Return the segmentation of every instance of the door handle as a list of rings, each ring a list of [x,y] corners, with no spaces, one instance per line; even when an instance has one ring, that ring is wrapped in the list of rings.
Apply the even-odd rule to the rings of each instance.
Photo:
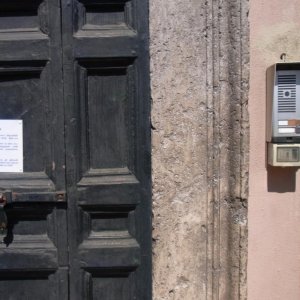
[[[8,220],[7,221],[7,216],[5,211],[5,207],[7,203],[8,199],[8,195],[12,194],[11,193],[7,191],[3,192],[0,192],[0,234],[4,234],[6,232]]]

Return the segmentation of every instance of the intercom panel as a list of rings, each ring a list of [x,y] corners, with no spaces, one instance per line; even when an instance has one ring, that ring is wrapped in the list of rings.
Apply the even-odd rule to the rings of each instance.
[[[268,78],[267,111],[267,141],[275,143],[294,143],[300,142],[300,64],[296,63],[293,64],[289,63],[283,63],[274,65],[269,71]]]

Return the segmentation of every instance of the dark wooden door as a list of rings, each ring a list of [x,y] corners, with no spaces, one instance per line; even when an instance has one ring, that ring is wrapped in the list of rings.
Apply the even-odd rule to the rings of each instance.
[[[24,129],[24,173],[0,173],[0,191],[7,200],[8,229],[0,249],[0,299],[151,299],[151,217],[149,89],[148,44],[148,9],[146,0],[21,0],[10,0],[0,2],[0,119],[22,119]]]

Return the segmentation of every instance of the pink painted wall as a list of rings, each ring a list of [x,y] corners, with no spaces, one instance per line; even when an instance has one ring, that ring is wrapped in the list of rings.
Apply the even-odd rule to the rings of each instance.
[[[250,36],[251,58],[250,101],[249,107],[251,132],[250,139],[250,183],[249,216],[248,293],[248,300],[300,300],[300,170],[295,170],[291,168],[266,168],[265,149],[265,76],[267,67],[280,61],[280,55],[285,52],[289,61],[300,61],[300,0],[250,0]]]

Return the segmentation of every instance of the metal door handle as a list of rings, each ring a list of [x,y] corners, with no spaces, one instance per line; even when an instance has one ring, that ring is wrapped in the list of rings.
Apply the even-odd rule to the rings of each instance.
[[[7,203],[7,192],[0,192],[0,234],[4,234],[6,232],[7,226],[7,216],[5,211],[4,208]]]

